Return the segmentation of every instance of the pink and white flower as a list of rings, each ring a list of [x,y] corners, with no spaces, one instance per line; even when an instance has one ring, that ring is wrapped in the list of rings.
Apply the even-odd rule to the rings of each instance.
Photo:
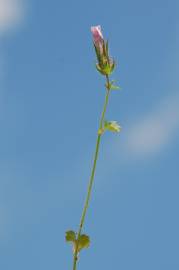
[[[96,65],[97,70],[103,75],[110,75],[113,71],[115,66],[115,62],[114,61],[109,55],[108,45],[108,41],[106,41],[104,40],[100,24],[96,26],[92,26],[91,29],[95,51],[96,52],[97,60],[98,61]]]
[[[93,26],[92,25],[91,30],[93,37],[93,39],[95,46],[101,50],[101,49],[103,45],[104,39],[102,33],[101,26],[99,25],[97,26]]]

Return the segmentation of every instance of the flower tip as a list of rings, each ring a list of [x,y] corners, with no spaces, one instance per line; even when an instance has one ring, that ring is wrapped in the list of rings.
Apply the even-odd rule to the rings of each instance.
[[[101,26],[99,25],[95,26],[91,26],[91,30],[93,38],[93,40],[96,46],[99,47],[101,46],[102,48],[103,39],[104,41],[101,28]]]
[[[91,26],[91,31],[94,32],[92,31],[97,30],[101,31],[101,26],[99,25],[95,26]]]
[[[101,25],[97,25],[95,26],[91,26],[91,30],[92,34],[97,34],[97,33],[102,37],[103,37],[101,27]]]

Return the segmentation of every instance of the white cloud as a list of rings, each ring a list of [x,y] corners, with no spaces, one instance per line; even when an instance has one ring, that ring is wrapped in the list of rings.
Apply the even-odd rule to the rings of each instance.
[[[23,21],[24,21],[25,10],[25,6],[26,0],[0,0],[0,39],[4,34],[8,33],[12,30],[16,30],[19,26],[21,26]],[[0,47],[0,60],[1,58],[0,65],[0,110],[2,107],[2,99],[4,87],[3,85],[4,69],[3,49]]]
[[[24,9],[23,0],[0,0],[0,33],[3,33],[14,28],[21,23],[24,16]]]
[[[146,155],[155,153],[161,150],[166,145],[171,141],[179,127],[179,95],[174,95],[174,96],[167,98],[160,103],[153,111],[144,116],[129,129],[126,141],[127,148],[127,152],[136,156]]]

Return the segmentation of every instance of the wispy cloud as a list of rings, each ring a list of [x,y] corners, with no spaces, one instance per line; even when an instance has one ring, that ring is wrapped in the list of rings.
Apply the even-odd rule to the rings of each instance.
[[[0,0],[0,36],[1,40],[4,36],[4,35],[9,34],[13,30],[19,29],[19,27],[23,25],[24,20],[26,12],[26,5],[24,5],[28,2],[25,0]],[[1,107],[2,99],[4,87],[3,83],[4,79],[4,63],[6,66],[6,60],[4,60],[4,51],[0,46],[0,60],[1,58],[0,65],[0,109]]]
[[[150,112],[137,121],[134,125],[129,128],[126,143],[127,152],[136,156],[142,156],[155,153],[163,149],[162,148],[170,142],[176,133],[179,128],[179,95],[177,94],[163,100]]]
[[[22,22],[24,15],[24,4],[23,0],[0,0],[0,33],[3,33],[15,28],[20,23]]]

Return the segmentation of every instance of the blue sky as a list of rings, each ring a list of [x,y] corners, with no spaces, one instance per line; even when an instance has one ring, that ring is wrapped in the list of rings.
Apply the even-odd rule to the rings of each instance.
[[[178,179],[179,131],[179,81],[178,77],[179,63],[179,1],[153,1],[131,0],[92,1],[0,0],[0,167],[0,266],[2,270],[72,269],[72,258],[71,247],[64,242],[64,234],[67,229],[77,229],[90,173],[98,123],[104,98],[104,78],[97,73],[94,67],[95,60],[90,31],[91,25],[101,24],[105,38],[109,38],[111,55],[116,59],[117,68],[112,78],[117,80],[122,87],[122,91],[111,93],[107,116],[108,120],[116,120],[123,126],[120,135],[106,133],[102,140],[93,193],[84,231],[91,236],[91,245],[89,249],[82,252],[78,269],[169,270],[179,270],[179,222],[178,211],[179,199],[178,195],[179,183]]]

